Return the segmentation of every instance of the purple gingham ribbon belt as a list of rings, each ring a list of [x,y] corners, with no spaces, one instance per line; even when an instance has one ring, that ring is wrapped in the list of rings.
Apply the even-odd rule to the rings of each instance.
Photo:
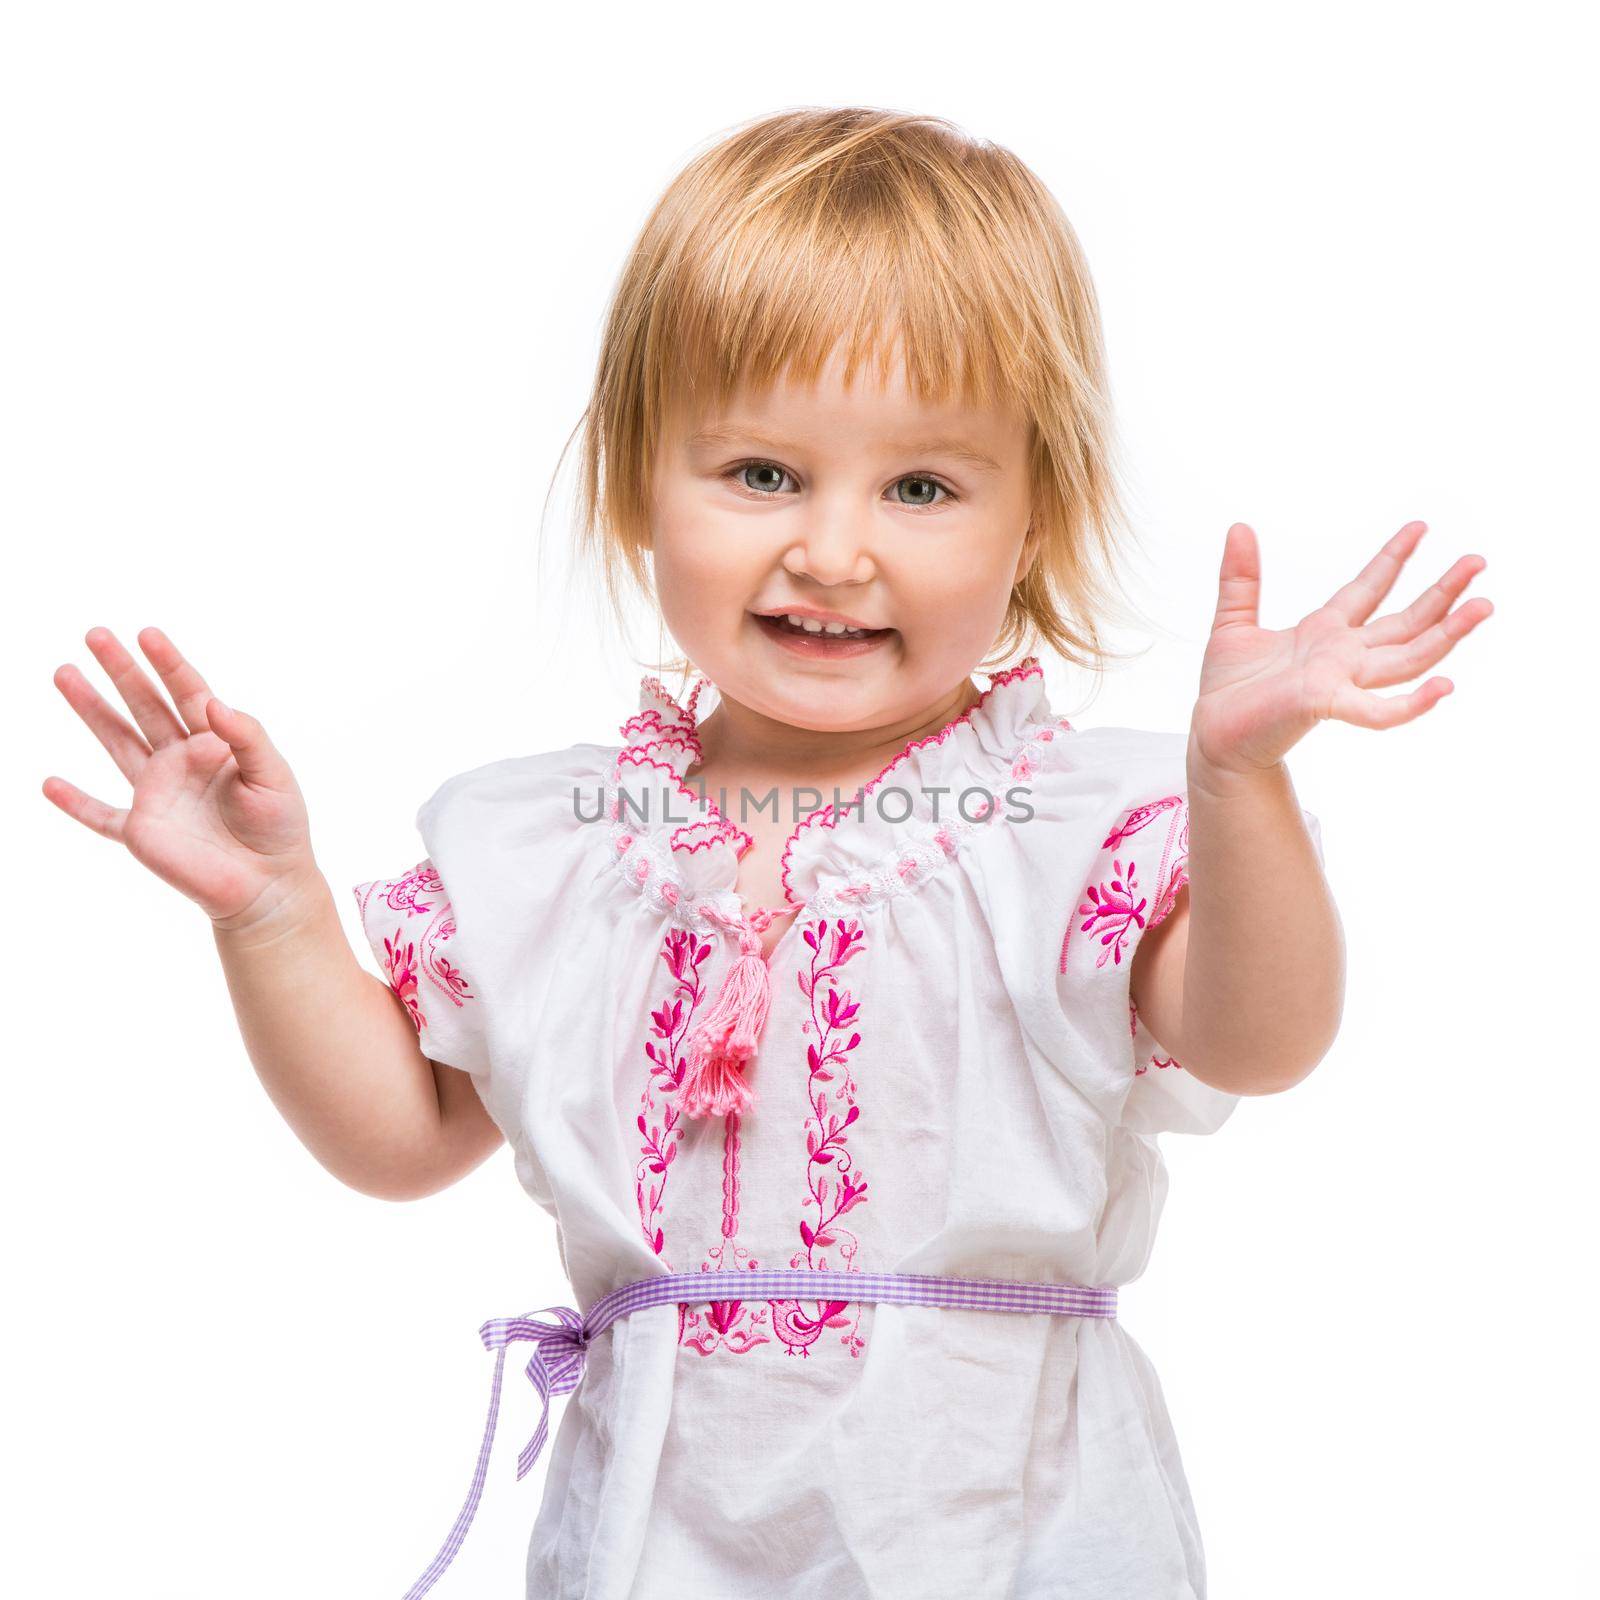
[[[996,1279],[977,1279],[906,1273],[873,1273],[804,1269],[772,1269],[722,1272],[695,1271],[653,1276],[623,1286],[599,1300],[586,1318],[569,1306],[548,1307],[542,1312],[486,1321],[479,1330],[484,1344],[496,1356],[485,1432],[468,1496],[444,1545],[404,1599],[417,1600],[432,1588],[461,1547],[480,1500],[494,1437],[507,1347],[522,1341],[535,1347],[525,1372],[540,1397],[541,1411],[534,1433],[518,1457],[517,1478],[519,1482],[535,1463],[547,1439],[550,1396],[571,1393],[581,1380],[587,1346],[621,1316],[658,1304],[817,1298],[841,1303],[884,1302],[944,1307],[1115,1318],[1117,1288]],[[535,1320],[553,1314],[554,1324]]]

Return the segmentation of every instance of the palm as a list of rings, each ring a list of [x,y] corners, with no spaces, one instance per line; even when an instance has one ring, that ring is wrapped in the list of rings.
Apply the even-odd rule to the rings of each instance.
[[[73,668],[60,668],[55,681],[131,782],[132,794],[126,810],[115,810],[56,777],[45,781],[46,796],[94,831],[121,841],[137,861],[199,904],[215,920],[237,917],[262,901],[267,892],[312,865],[304,799],[289,770],[252,719],[219,706],[200,676],[156,629],[148,629],[140,639],[170,691],[177,716],[125,650],[104,630],[91,630],[88,641],[136,717],[137,730],[115,712]],[[208,704],[229,736],[223,738],[207,724]]]
[[[243,905],[261,885],[263,867],[303,833],[304,806],[286,807],[283,795],[253,790],[243,782],[237,761],[227,743],[207,730],[154,750],[136,777],[123,840],[133,857],[167,882],[205,902]]]
[[[1317,722],[1335,719],[1370,728],[1390,727],[1416,719],[1453,688],[1449,678],[1431,677],[1416,689],[1400,696],[1380,696],[1373,689],[1405,682],[1437,663],[1494,608],[1480,597],[1451,612],[1451,605],[1485,563],[1480,557],[1465,557],[1405,610],[1368,620],[1393,586],[1426,527],[1416,521],[1399,530],[1358,575],[1293,627],[1277,630],[1259,626],[1260,560],[1253,530],[1241,523],[1229,529],[1219,582],[1219,599],[1204,659],[1191,733],[1201,758],[1216,769],[1249,773],[1274,766]]]

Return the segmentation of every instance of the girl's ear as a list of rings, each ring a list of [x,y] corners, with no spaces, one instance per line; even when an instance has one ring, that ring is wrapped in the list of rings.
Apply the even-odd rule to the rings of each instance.
[[[1033,521],[1030,520],[1014,578],[1014,586],[1020,585],[1030,570],[1039,553],[1041,538]]]

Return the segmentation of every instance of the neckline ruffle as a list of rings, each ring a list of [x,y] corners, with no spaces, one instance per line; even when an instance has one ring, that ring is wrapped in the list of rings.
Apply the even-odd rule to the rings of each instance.
[[[1051,713],[1039,659],[1033,656],[994,674],[977,702],[932,734],[910,741],[848,800],[821,806],[791,828],[780,861],[786,910],[815,903],[827,910],[860,905],[906,889],[957,852],[965,835],[999,819],[1011,785],[1026,784],[1036,770],[1043,746],[1072,725]],[[668,905],[735,890],[739,858],[754,844],[749,833],[685,778],[704,752],[699,738],[703,691],[717,687],[701,673],[682,702],[652,675],[641,679],[637,711],[622,724],[614,781],[630,798],[620,822],[613,809],[613,842],[641,888],[654,889]]]

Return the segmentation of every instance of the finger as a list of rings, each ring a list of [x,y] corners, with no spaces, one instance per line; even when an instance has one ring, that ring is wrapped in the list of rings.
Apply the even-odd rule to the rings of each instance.
[[[1324,609],[1330,609],[1352,625],[1364,622],[1392,589],[1401,571],[1426,529],[1426,522],[1416,521],[1407,524],[1394,535],[1357,575],[1330,597]]]
[[[128,813],[126,809],[118,810],[89,795],[66,780],[53,775],[43,780],[42,791],[57,807],[103,837],[121,842]]]
[[[176,648],[161,629],[152,626],[144,629],[136,636],[141,647],[158,672],[189,733],[209,732],[205,716],[205,704],[212,695],[208,685],[199,672]]]
[[[1350,686],[1342,687],[1335,696],[1329,713],[1332,717],[1360,727],[1384,729],[1410,722],[1430,709],[1437,701],[1453,691],[1453,683],[1447,677],[1433,677],[1410,693],[1394,696],[1383,696]]]
[[[1433,585],[1402,611],[1378,618],[1366,625],[1363,631],[1364,642],[1374,645],[1388,645],[1402,642],[1414,636],[1423,628],[1443,617],[1472,580],[1487,567],[1486,559],[1470,554],[1461,558]]]
[[[128,706],[151,748],[158,749],[187,736],[185,729],[144,671],[108,628],[96,627],[89,630],[84,639]]]
[[[55,684],[110,755],[120,771],[131,783],[135,781],[139,770],[151,754],[150,748],[135,728],[102,698],[95,688],[75,665],[68,663],[59,667],[53,677]]]
[[[1259,548],[1255,533],[1247,524],[1235,523],[1228,530],[1219,574],[1218,599],[1212,626],[1212,633],[1228,627],[1259,626],[1260,560]]]
[[[1435,665],[1464,637],[1493,612],[1492,602],[1478,596],[1411,640],[1399,645],[1378,647],[1364,653],[1357,679],[1363,687],[1386,686],[1408,681]]]
[[[293,779],[287,764],[271,742],[258,719],[230,707],[212,695],[205,706],[205,713],[211,731],[227,742],[234,755],[242,779],[255,787],[285,792],[293,787]]]

